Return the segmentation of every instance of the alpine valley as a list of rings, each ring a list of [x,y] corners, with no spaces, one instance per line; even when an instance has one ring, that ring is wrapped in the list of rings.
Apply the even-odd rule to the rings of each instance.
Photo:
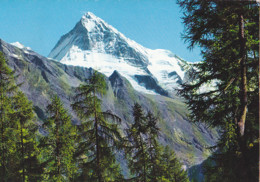
[[[152,50],[144,47],[126,37],[113,27],[91,13],[86,13],[69,33],[63,35],[48,56],[49,58],[43,56],[17,42],[13,44],[7,43],[0,39],[0,49],[4,54],[7,60],[8,65],[13,69],[18,76],[17,82],[22,83],[20,88],[34,104],[34,110],[38,117],[37,121],[40,126],[45,117],[45,108],[50,102],[50,97],[54,94],[58,94],[65,106],[70,112],[73,118],[74,124],[80,124],[80,121],[70,107],[71,99],[77,86],[90,76],[94,69],[106,75],[107,93],[103,98],[102,108],[116,114],[122,118],[121,129],[126,128],[133,120],[131,113],[131,109],[135,102],[139,102],[146,111],[150,110],[159,117],[160,137],[160,142],[164,145],[168,145],[173,148],[183,165],[189,172],[190,178],[202,178],[199,166],[211,153],[208,148],[216,143],[218,136],[217,130],[213,129],[201,124],[192,123],[187,119],[188,111],[182,99],[176,95],[175,89],[179,88],[179,84],[188,81],[188,73],[192,68],[192,64],[185,61],[169,51],[160,49]],[[124,162],[121,162],[126,174],[127,170]],[[40,127],[40,132],[44,132]]]

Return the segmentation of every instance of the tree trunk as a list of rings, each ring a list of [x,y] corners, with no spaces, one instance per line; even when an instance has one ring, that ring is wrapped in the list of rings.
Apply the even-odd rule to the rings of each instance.
[[[2,88],[1,92],[2,90],[1,97],[1,141],[2,155],[2,159],[1,163],[2,169],[2,180],[0,181],[4,182],[5,180],[5,159],[6,161],[5,156],[5,147],[4,143],[5,145],[4,136],[4,114],[3,101],[4,103],[3,98],[4,100],[3,91],[4,91]],[[2,80],[2,75],[1,78]]]
[[[3,119],[3,115],[1,118],[1,137],[2,143],[1,141],[2,145],[1,143],[2,147],[1,145],[2,149],[2,159],[1,163],[2,167],[2,181],[4,182],[5,180],[5,149],[4,142],[5,144],[4,139],[4,132]],[[2,112],[1,114],[3,114]]]
[[[244,135],[245,126],[247,110],[247,77],[246,58],[246,50],[244,30],[244,19],[242,14],[240,14],[239,17],[239,30],[240,48],[240,73],[241,78],[240,95],[241,108],[240,112],[240,117],[238,123],[238,125],[240,136],[241,137],[245,136]]]
[[[21,122],[20,121],[20,125],[21,139],[21,143],[22,157],[22,174],[23,178],[22,176],[23,180],[22,181],[24,182],[25,180],[25,174],[24,159],[24,150],[23,135],[23,126]]]
[[[96,155],[97,161],[97,169],[98,181],[101,182],[102,182],[102,177],[100,167],[100,156],[99,145],[98,130],[98,122],[97,115],[96,106],[95,91],[95,87],[94,90],[94,106],[95,122],[95,129],[96,133],[95,131],[96,143],[96,153],[97,157]]]
[[[59,131],[60,124],[59,121],[59,113],[56,107],[56,112],[55,121],[56,127],[55,125],[56,129],[55,128],[56,132],[56,150],[55,148],[56,152],[56,160],[57,174],[59,179],[61,175],[60,172],[61,174],[60,165],[61,165],[60,158],[60,149],[61,145],[60,147]]]
[[[143,169],[143,182],[146,182],[146,162],[145,153],[143,145],[141,133],[140,136],[140,141],[142,150],[143,158],[144,156]]]
[[[258,81],[259,83],[258,83],[259,85],[258,90],[259,88],[259,93],[258,91],[259,96],[259,100],[258,101],[259,105],[258,110],[260,108],[260,60],[258,57],[259,63],[259,70],[258,75],[259,73],[258,77],[259,77]],[[259,160],[258,162],[259,176],[259,180],[260,178],[260,157],[257,159]],[[258,8],[258,13],[260,14],[260,8]],[[260,129],[258,135],[259,137],[260,135]],[[259,152],[260,150],[260,144],[258,150]],[[259,119],[260,117],[260,112],[258,112],[259,114]],[[259,47],[259,51],[258,54],[260,51],[260,45]],[[260,33],[259,35],[259,41],[260,39]],[[260,16],[259,17],[259,23],[260,21]],[[260,119],[259,121],[259,125],[258,126],[260,125]]]
[[[240,75],[241,79],[240,90],[240,114],[238,122],[240,150],[242,154],[240,159],[239,166],[241,170],[240,175],[241,182],[242,181],[247,181],[249,174],[250,174],[248,169],[247,162],[247,154],[246,156],[247,150],[246,143],[244,135],[245,133],[245,126],[247,111],[247,77],[246,56],[246,44],[244,26],[244,18],[242,13],[239,13],[239,29],[240,49]]]

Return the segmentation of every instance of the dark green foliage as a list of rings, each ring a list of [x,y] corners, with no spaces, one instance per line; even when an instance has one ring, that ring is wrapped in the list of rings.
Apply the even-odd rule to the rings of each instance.
[[[148,163],[149,159],[148,148],[147,144],[145,141],[145,137],[144,139],[147,130],[145,117],[144,112],[141,106],[137,103],[133,106],[133,112],[134,122],[127,131],[127,138],[129,142],[126,153],[128,156],[128,160],[129,164],[128,164],[130,171],[134,176],[134,178],[133,176],[134,181],[142,181],[146,182],[149,174],[148,171]]]
[[[7,163],[8,156],[10,153],[10,149],[9,142],[10,138],[7,136],[13,133],[9,130],[10,123],[10,119],[8,115],[11,111],[11,100],[10,96],[13,91],[15,90],[14,77],[13,73],[6,63],[3,55],[1,51],[0,54],[0,101],[1,103],[0,108],[1,106],[0,115],[1,119],[0,128],[1,139],[0,146],[0,165],[1,175],[0,177],[3,181],[7,180],[7,175],[8,177],[7,171],[7,167],[8,161]]]
[[[75,155],[81,169],[81,173],[78,180],[83,181],[120,181],[124,178],[121,174],[120,168],[115,159],[114,153],[114,149],[119,147],[121,139],[121,135],[118,129],[118,124],[115,122],[120,122],[120,118],[108,111],[104,112],[101,108],[101,102],[100,98],[104,94],[106,90],[106,86],[105,81],[103,75],[94,72],[90,79],[89,79],[83,84],[78,87],[76,91],[76,95],[74,98],[75,101],[72,105],[73,110],[75,110],[82,122],[79,128],[80,133],[81,137],[77,147],[77,151]]]
[[[181,168],[181,164],[180,163],[177,159],[173,151],[167,146],[163,148],[165,149],[164,150],[161,159],[162,171],[164,181],[175,182],[187,182],[189,181],[187,173]]]
[[[71,120],[69,115],[66,109],[64,109],[62,102],[58,96],[54,96],[52,99],[52,104],[48,105],[47,109],[49,116],[44,124],[48,132],[48,136],[42,136],[40,143],[41,149],[41,156],[42,160],[46,165],[44,173],[44,177],[46,181],[70,181],[74,178],[77,171],[77,167],[73,157],[75,150],[74,146],[75,144],[76,132],[76,128],[71,124]]]
[[[146,134],[147,140],[146,138],[147,146],[147,152],[149,156],[148,167],[149,170],[148,175],[148,180],[146,181],[162,181],[163,177],[162,172],[162,167],[163,167],[161,163],[162,147],[158,142],[159,129],[157,125],[157,118],[149,111],[146,116]]]
[[[36,141],[36,134],[35,134],[37,127],[33,122],[34,116],[32,104],[21,91],[18,91],[15,81],[14,73],[8,67],[1,52],[0,55],[0,76],[1,112],[1,137],[0,158],[1,162],[0,166],[1,170],[1,174],[0,177],[2,181],[32,181],[41,180],[40,176],[42,169],[40,164],[37,158],[38,152]]]
[[[12,159],[16,159],[17,165],[17,170],[21,174],[12,175],[20,181],[36,181],[41,179],[41,175],[43,171],[43,169],[38,159],[39,151],[36,140],[36,134],[38,127],[34,122],[35,116],[33,112],[33,108],[32,103],[28,101],[27,97],[20,91],[13,97],[12,103],[13,109],[13,113],[11,114],[11,118],[13,122],[12,124],[14,127],[12,132],[16,134],[16,140],[13,137],[12,140],[16,142],[15,148],[16,148],[15,154]]]
[[[188,0],[179,0],[178,2],[185,12],[183,19],[186,28],[184,38],[188,42],[191,48],[198,44],[202,49],[203,61],[195,64],[190,76],[193,81],[183,84],[183,89],[179,92],[186,100],[191,113],[190,117],[193,122],[205,122],[210,126],[215,126],[219,128],[221,133],[221,137],[216,147],[216,151],[212,158],[212,167],[208,166],[206,172],[206,181],[256,181],[258,177],[257,172],[258,160],[256,160],[258,151],[258,114],[259,110],[258,105],[258,80],[259,38],[258,36],[259,20],[258,8],[255,2],[240,2]]]
[[[128,160],[128,164],[130,171],[133,176],[130,180],[136,181],[153,182],[160,181],[171,182],[169,181],[178,182],[185,182],[189,181],[186,172],[182,169],[180,164],[176,158],[174,153],[167,147],[161,146],[158,142],[159,129],[157,125],[157,119],[150,111],[145,115],[143,110],[141,106],[136,102],[133,108],[133,113],[134,121],[130,128],[126,130],[127,134],[127,143],[126,152]]]

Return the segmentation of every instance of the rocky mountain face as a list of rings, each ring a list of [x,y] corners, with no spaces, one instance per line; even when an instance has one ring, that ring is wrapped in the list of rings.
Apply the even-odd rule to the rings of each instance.
[[[187,116],[187,110],[183,101],[175,97],[172,98],[157,94],[155,95],[147,94],[136,91],[128,80],[118,71],[114,71],[109,77],[106,77],[107,89],[107,93],[103,99],[103,109],[108,110],[119,115],[122,119],[121,129],[124,130],[133,120],[131,115],[134,102],[139,102],[146,111],[150,110],[159,117],[160,137],[160,142],[165,145],[169,145],[173,148],[183,164],[188,168],[201,163],[211,153],[206,148],[215,144],[217,137],[217,132],[202,125],[196,125],[188,121]],[[21,89],[33,103],[35,112],[38,117],[37,121],[40,125],[42,121],[46,117],[45,113],[45,109],[50,101],[50,97],[54,94],[58,94],[65,106],[70,112],[73,118],[74,124],[81,124],[70,106],[75,88],[91,75],[93,69],[75,66],[69,66],[42,56],[31,50],[26,48],[19,48],[7,43],[0,39],[0,51],[4,53],[8,64],[19,76],[17,82],[22,83]],[[141,80],[146,78],[140,78]]]
[[[144,47],[132,40],[126,37],[113,27],[91,13],[86,13],[70,32],[62,36],[56,45],[49,54],[49,57],[59,61],[64,64],[80,66],[96,69],[103,73],[108,77],[116,70],[129,81],[136,90],[144,93],[157,94],[168,96],[173,92],[176,87],[185,80],[186,69],[185,65],[189,64],[169,51],[161,49],[153,50]]]

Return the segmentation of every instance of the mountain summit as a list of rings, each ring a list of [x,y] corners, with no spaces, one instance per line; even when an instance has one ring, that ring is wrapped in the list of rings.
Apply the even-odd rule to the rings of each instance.
[[[152,50],[144,47],[132,40],[126,37],[116,29],[92,13],[88,12],[81,19],[70,32],[62,36],[50,53],[49,57],[57,60],[65,64],[87,67],[91,67],[109,76],[116,70],[122,75],[127,78],[135,89],[142,92],[154,94],[157,93],[163,95],[167,95],[183,81],[185,75],[185,71],[182,64],[188,64],[169,51],[160,49]]]

